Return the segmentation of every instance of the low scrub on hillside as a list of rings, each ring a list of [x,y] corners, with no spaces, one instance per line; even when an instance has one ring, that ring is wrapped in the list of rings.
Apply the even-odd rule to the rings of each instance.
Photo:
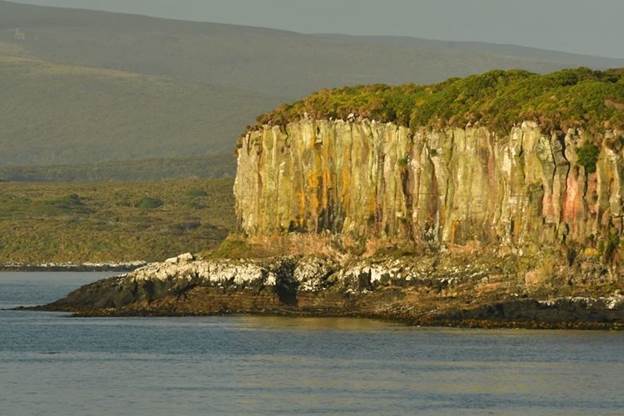
[[[115,183],[33,183],[0,182],[0,264],[16,262],[34,264],[53,262],[105,262],[138,260],[155,261],[189,251],[198,252],[215,247],[235,228],[234,205],[231,179],[215,180],[186,180],[155,182]]]
[[[524,120],[534,120],[546,128],[564,130],[571,127],[582,127],[590,129],[624,128],[624,70],[595,71],[585,68],[577,68],[541,75],[519,70],[495,71],[460,79],[454,78],[436,85],[419,85],[411,84],[398,86],[374,85],[322,90],[300,101],[282,106],[257,118],[260,124],[282,124],[305,117],[346,119],[360,117],[386,122],[393,122],[414,128],[452,126],[464,127],[469,123],[487,126],[500,131],[508,131],[514,124]]]
[[[9,181],[45,182],[72,182],[127,181],[155,181],[169,179],[180,179],[192,177],[201,178],[222,178],[235,176],[236,164],[233,154],[229,153],[220,155],[192,158],[170,159],[155,159],[88,164],[45,166],[0,166],[0,180]]]

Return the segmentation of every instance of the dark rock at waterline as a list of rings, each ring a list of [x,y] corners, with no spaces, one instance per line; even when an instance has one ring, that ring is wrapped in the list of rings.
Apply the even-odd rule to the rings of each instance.
[[[360,260],[342,264],[333,259],[320,257],[286,257],[258,260],[217,260],[197,261],[188,257],[180,257],[164,263],[152,264],[127,274],[99,281],[75,290],[64,298],[40,308],[44,310],[71,312],[80,316],[165,316],[231,314],[276,314],[283,315],[367,317],[396,320],[418,325],[439,326],[555,328],[601,329],[618,329],[624,327],[624,298],[618,290],[608,293],[612,286],[586,288],[579,285],[577,292],[591,292],[592,296],[568,295],[554,287],[529,289],[525,280],[515,280],[509,275],[500,275],[501,269],[512,273],[513,259],[502,258],[491,264],[459,265],[448,260],[443,264],[423,260],[405,259]]]

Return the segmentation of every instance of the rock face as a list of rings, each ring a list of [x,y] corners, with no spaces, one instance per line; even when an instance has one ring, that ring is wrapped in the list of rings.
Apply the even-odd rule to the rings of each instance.
[[[257,259],[197,259],[190,253],[82,288],[44,309],[69,311],[83,315],[171,315],[237,313],[258,313],[336,316],[361,316],[400,320],[419,325],[454,325],[492,327],[583,328],[624,328],[624,283],[621,257],[623,148],[622,132],[613,131],[595,135],[576,130],[548,133],[528,121],[502,136],[480,127],[412,131],[406,127],[363,120],[336,121],[307,119],[286,125],[251,130],[241,140],[238,150],[238,173],[235,184],[236,207],[245,244],[253,258],[252,242],[261,241],[265,248],[281,247],[272,257]]]
[[[622,176],[624,172],[621,132],[609,132],[598,136],[575,130],[552,133],[543,131],[534,123],[526,122],[502,136],[480,127],[412,131],[405,127],[368,121],[301,120],[284,126],[275,126],[251,131],[241,139],[238,154],[238,174],[235,186],[238,216],[243,230],[248,235],[283,235],[290,232],[313,233],[327,232],[360,240],[380,239],[445,244],[464,244],[471,241],[516,246],[527,244],[547,245],[567,243],[595,246],[598,240],[622,233]],[[579,155],[579,150],[589,143],[596,144],[597,155]]]

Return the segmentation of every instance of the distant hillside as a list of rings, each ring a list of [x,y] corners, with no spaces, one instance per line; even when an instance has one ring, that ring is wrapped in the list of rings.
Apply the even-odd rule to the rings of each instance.
[[[359,37],[335,35],[305,35],[283,31],[207,23],[186,22],[101,12],[40,7],[0,1],[0,86],[3,96],[0,106],[0,147],[0,165],[60,165],[154,158],[180,158],[214,155],[230,152],[238,135],[258,114],[268,111],[280,102],[293,100],[322,88],[371,83],[428,83],[498,68],[520,68],[540,73],[580,65],[597,68],[624,66],[623,61],[503,45],[437,41],[391,37]]]
[[[135,161],[117,161],[88,164],[37,166],[12,166],[0,167],[0,181],[39,182],[73,182],[124,181],[157,181],[167,179],[179,179],[192,177],[199,178],[230,178],[235,176],[235,161],[232,153],[212,156],[178,159],[174,158],[158,159],[147,159]]]
[[[52,63],[29,57],[10,55],[7,46],[0,45],[0,90],[5,98],[0,103],[0,149],[0,165],[33,165],[86,163],[166,157],[174,158],[231,153],[233,138],[240,134],[241,128],[254,119],[258,108],[272,100],[232,89],[114,70]]]
[[[306,35],[283,31],[219,24],[188,22],[102,12],[48,8],[13,4],[0,1],[0,30],[5,30],[4,41],[14,39],[13,29],[19,28],[23,34],[22,45],[30,52],[54,61],[127,70],[219,85],[229,85],[279,96],[295,98],[321,88],[352,84],[417,82],[427,83],[494,69],[519,68],[540,72],[571,66],[594,66],[599,67],[622,66],[623,61],[547,51],[521,47],[473,43],[451,42],[392,37],[364,37],[337,35]]]

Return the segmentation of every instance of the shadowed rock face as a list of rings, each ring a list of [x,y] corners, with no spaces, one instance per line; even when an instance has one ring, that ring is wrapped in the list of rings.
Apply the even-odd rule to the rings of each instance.
[[[304,120],[281,127],[268,127],[252,131],[242,138],[238,152],[238,174],[235,186],[238,215],[243,231],[250,236],[284,235],[289,232],[316,233],[328,232],[361,240],[379,239],[446,244],[464,244],[470,241],[518,246],[525,244],[547,245],[573,242],[594,247],[597,240],[622,233],[622,142],[619,131],[594,136],[578,130],[552,133],[544,132],[534,123],[525,122],[502,137],[484,128],[421,130],[412,135],[409,128],[366,121],[353,122],[318,120]],[[579,159],[579,149],[589,143],[597,145],[597,160]],[[590,165],[596,163],[595,173]]]

